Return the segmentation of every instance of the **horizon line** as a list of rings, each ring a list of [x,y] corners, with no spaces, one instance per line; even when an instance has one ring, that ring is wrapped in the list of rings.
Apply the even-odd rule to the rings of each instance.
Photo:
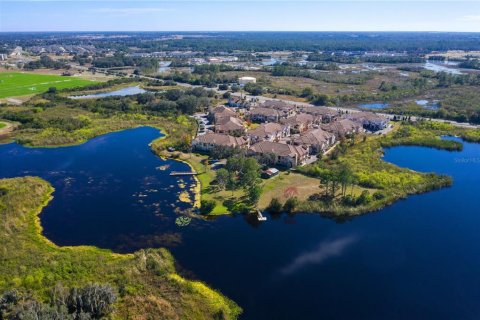
[[[17,30],[13,31],[4,31],[0,30],[0,34],[3,33],[88,33],[99,33],[103,32],[116,33],[134,33],[138,32],[153,33],[178,33],[182,32],[189,33],[228,33],[257,32],[274,33],[272,32],[285,33],[291,32],[306,33],[325,33],[329,32],[340,33],[375,33],[373,32],[382,33],[469,33],[480,34],[480,31],[476,31],[434,30],[361,30],[286,30],[200,30],[196,31],[190,30],[64,30],[66,31],[58,30],[47,30],[35,31],[31,30],[25,31],[21,31]]]

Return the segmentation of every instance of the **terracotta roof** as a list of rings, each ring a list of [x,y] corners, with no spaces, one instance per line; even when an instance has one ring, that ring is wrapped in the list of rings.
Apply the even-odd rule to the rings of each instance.
[[[299,144],[312,145],[322,144],[329,141],[333,136],[333,134],[329,132],[325,131],[321,129],[311,129],[313,130],[309,130],[293,139],[294,142]]]
[[[287,123],[291,125],[295,125],[305,123],[313,123],[314,119],[314,118],[312,115],[304,113],[300,113],[300,114],[295,115],[287,118],[282,121],[283,123]]]
[[[321,125],[321,128],[326,131],[337,134],[343,135],[353,130],[357,130],[360,126],[356,123],[348,119],[344,119],[337,121],[329,123],[330,124]]]
[[[313,115],[320,116],[334,116],[338,115],[338,112],[331,109],[324,107],[306,106],[301,108],[302,112]]]
[[[266,100],[262,105],[262,107],[269,108],[277,109],[278,110],[294,109],[297,107],[294,105],[283,101],[275,100]]]
[[[253,145],[250,149],[257,153],[262,153],[266,154],[271,153],[275,154],[279,156],[288,156],[295,157],[295,155],[303,156],[308,154],[308,149],[302,146],[298,146],[287,144],[266,141],[262,141]]]
[[[253,115],[272,116],[280,116],[280,112],[277,110],[269,108],[257,107],[259,108],[255,108],[249,112]]]
[[[217,115],[228,116],[235,116],[236,114],[236,112],[232,109],[228,107],[221,105],[222,106],[218,106],[210,110],[210,113],[216,116],[215,117],[219,116]]]
[[[371,112],[352,112],[346,116],[348,120],[349,119],[353,121],[363,122],[364,121],[387,121],[389,120],[385,117]]]
[[[262,124],[256,128],[248,131],[249,134],[260,137],[264,137],[284,130],[286,126],[276,123],[265,123],[267,124]]]
[[[235,117],[221,117],[216,120],[215,129],[218,130],[228,131],[231,130],[244,130],[245,128],[242,121],[239,119]]]
[[[228,135],[224,134],[212,133],[207,133],[207,134],[199,136],[194,140],[196,142],[225,146],[233,147],[247,144],[247,142],[246,138],[242,137],[235,137]]]

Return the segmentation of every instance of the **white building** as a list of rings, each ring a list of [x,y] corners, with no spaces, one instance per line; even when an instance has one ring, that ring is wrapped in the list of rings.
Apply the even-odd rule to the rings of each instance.
[[[240,77],[239,80],[239,84],[243,86],[249,83],[256,83],[256,78],[247,76],[243,76],[245,77]]]

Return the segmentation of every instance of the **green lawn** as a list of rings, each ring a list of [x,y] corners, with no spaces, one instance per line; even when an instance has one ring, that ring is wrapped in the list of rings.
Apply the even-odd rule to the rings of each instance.
[[[55,75],[49,75],[28,73],[11,72],[13,73],[0,73],[0,98],[26,95],[44,92],[46,91],[51,87],[55,87],[59,89],[77,87],[94,84],[96,81],[87,80],[76,77],[70,77]]]
[[[1,129],[5,127],[6,127],[7,124],[3,122],[0,122],[0,129]]]

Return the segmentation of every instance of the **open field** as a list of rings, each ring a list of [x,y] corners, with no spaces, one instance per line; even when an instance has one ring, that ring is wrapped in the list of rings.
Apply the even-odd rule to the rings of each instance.
[[[13,72],[9,73],[5,72],[6,73],[0,73],[0,98],[27,95],[38,93],[46,91],[51,87],[55,87],[58,89],[78,87],[95,83],[96,82],[75,77],[67,77],[55,75],[46,75],[34,73],[23,73]]]

